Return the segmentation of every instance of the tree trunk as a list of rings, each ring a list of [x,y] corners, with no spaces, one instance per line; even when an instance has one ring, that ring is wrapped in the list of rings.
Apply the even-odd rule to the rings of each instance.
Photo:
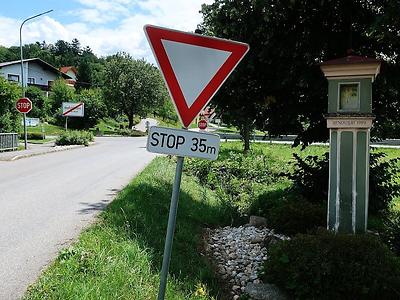
[[[243,129],[241,134],[244,142],[244,151],[245,153],[249,151],[250,149],[250,127],[249,122],[247,119],[243,127]]]
[[[129,114],[127,115],[128,119],[128,128],[131,129],[132,129],[133,125],[134,127],[133,120],[133,114]]]

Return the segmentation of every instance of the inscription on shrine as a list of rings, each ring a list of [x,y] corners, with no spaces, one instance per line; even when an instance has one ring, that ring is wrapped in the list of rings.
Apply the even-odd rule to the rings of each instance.
[[[346,118],[340,119],[336,118],[334,119],[327,119],[327,127],[330,128],[370,128],[372,125],[372,119],[370,118],[366,119],[352,118],[354,119]]]

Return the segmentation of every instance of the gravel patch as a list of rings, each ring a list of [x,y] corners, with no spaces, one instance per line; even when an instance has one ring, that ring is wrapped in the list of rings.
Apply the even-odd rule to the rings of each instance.
[[[272,230],[267,228],[258,228],[254,226],[245,225],[238,227],[226,227],[213,230],[208,230],[208,234],[206,238],[206,250],[208,255],[216,267],[219,277],[230,286],[232,299],[238,299],[240,295],[244,292],[248,284],[262,284],[259,276],[263,263],[268,258],[267,251],[267,246],[280,240],[287,240],[290,238],[283,235],[277,234]]]

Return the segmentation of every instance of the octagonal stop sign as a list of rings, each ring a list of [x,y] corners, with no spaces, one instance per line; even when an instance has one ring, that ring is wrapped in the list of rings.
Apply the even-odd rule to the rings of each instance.
[[[203,119],[201,119],[198,123],[198,128],[202,130],[205,130],[207,127],[207,121]]]
[[[29,113],[31,111],[32,107],[32,103],[30,99],[28,98],[20,98],[16,103],[16,109],[21,113]]]

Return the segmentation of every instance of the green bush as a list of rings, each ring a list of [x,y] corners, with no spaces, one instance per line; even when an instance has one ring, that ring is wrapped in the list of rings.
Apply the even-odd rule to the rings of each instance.
[[[31,133],[27,133],[27,138],[30,140],[42,140],[43,138],[43,134],[38,132],[29,132]]]
[[[25,95],[27,97],[32,101],[32,109],[29,114],[29,118],[30,117],[40,118],[42,120],[46,120],[49,118],[50,112],[50,108],[51,104],[49,99],[50,98],[46,97],[45,92],[40,89],[37,87],[33,86],[29,86],[26,90]]]
[[[386,159],[386,154],[381,152],[372,152],[370,156],[369,203],[369,212],[375,214],[385,212],[390,208],[390,204],[393,198],[400,196],[400,163],[399,165],[400,158]],[[298,188],[302,195],[312,202],[325,202],[327,198],[329,173],[329,154],[325,153],[322,157],[313,156],[309,156],[303,159],[296,154],[293,155],[295,159],[293,172],[283,174],[293,181],[294,185]]]
[[[121,129],[116,132],[119,134],[125,136],[136,137],[145,136],[147,135],[146,132],[139,131],[137,130],[125,129]]]
[[[251,152],[244,154],[240,152],[229,151],[225,153],[220,153],[220,158],[216,161],[209,161],[194,159],[188,159],[185,165],[185,169],[189,174],[194,175],[199,179],[200,183],[216,191],[220,200],[228,205],[237,209],[242,214],[247,213],[253,201],[263,189],[264,185],[271,182],[274,177],[269,167],[267,158],[263,153]]]
[[[0,76],[0,133],[6,132],[18,132],[21,127],[21,115],[15,108],[15,104],[18,99],[20,95],[20,89],[17,83],[13,83],[8,81]]]
[[[85,131],[67,131],[62,134],[56,139],[55,144],[60,146],[69,145],[83,145],[88,146],[90,142],[94,140],[93,134],[91,132]]]
[[[337,235],[323,231],[315,235],[299,235],[288,241],[283,241],[271,246],[269,250],[269,259],[265,262],[263,280],[273,283],[292,294],[297,299],[400,299],[400,265],[397,257],[383,244],[376,237],[364,235]]]
[[[39,132],[28,132],[27,135],[27,139],[30,140],[42,140],[43,138],[43,134]],[[21,134],[20,135],[20,139],[24,140],[24,133],[23,133]]]
[[[400,256],[400,212],[398,211],[394,211],[389,213],[385,216],[383,223],[384,227],[381,236],[383,240],[391,249],[397,256]]]
[[[388,160],[386,159],[386,154],[381,152],[372,152],[370,158],[369,199],[369,212],[374,213],[381,212],[385,212],[389,209],[393,199],[398,196],[400,196],[400,158],[395,158]]]
[[[107,107],[105,104],[101,90],[97,88],[96,89],[81,89],[80,93],[76,95],[76,101],[84,103],[84,107],[85,113],[83,117],[79,118],[71,118],[68,120],[69,124],[67,125],[71,128],[82,129],[87,129],[94,126],[103,118],[107,115]]]
[[[303,159],[295,153],[292,154],[295,160],[294,165],[294,171],[291,173],[285,174],[288,178],[292,180],[294,184],[300,191],[304,197],[313,202],[325,202],[327,198],[328,192],[329,170],[329,153],[327,152],[320,157],[318,156],[308,156]]]
[[[325,206],[323,205],[312,203],[302,198],[292,199],[278,199],[270,198],[269,193],[259,195],[255,205],[263,209],[258,211],[258,214],[264,216],[267,220],[267,226],[274,229],[278,232],[287,235],[293,235],[299,233],[307,233],[315,230],[319,227],[326,227],[327,211]]]

